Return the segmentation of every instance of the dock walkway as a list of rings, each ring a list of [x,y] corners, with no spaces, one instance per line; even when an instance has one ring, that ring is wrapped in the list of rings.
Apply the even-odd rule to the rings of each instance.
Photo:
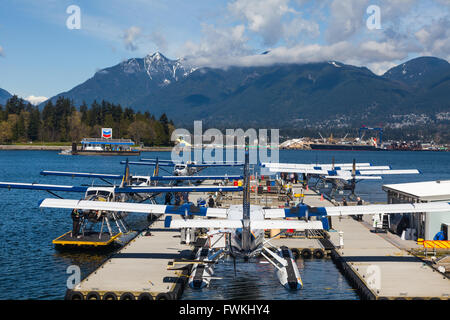
[[[450,296],[450,281],[442,274],[431,268],[418,258],[395,246],[379,235],[371,232],[366,226],[350,217],[339,219],[333,218],[333,225],[335,229],[344,232],[344,248],[335,250],[345,264],[350,267],[352,272],[367,286],[375,299],[385,298],[390,299],[415,299],[420,298],[425,299],[438,298],[447,300]],[[337,248],[339,245],[339,236],[337,232],[331,232],[330,239]]]
[[[450,295],[450,280],[446,277],[429,266],[423,261],[409,253],[406,249],[411,241],[404,245],[401,240],[391,239],[395,236],[374,233],[371,232],[367,217],[364,222],[355,221],[351,216],[341,217],[333,217],[332,226],[335,232],[329,232],[330,240],[336,249],[332,250],[332,257],[353,285],[357,287],[364,298],[369,299],[448,299]],[[321,195],[309,190],[304,192],[305,196],[304,203],[313,206],[335,206],[332,202],[325,199],[321,201]],[[344,247],[339,249],[339,231],[343,231]],[[294,192],[298,192],[294,186]]]
[[[180,244],[179,230],[164,229],[164,220],[157,220],[149,229],[151,236],[146,235],[147,231],[142,232],[134,239],[76,286],[73,290],[81,293],[84,299],[93,298],[106,299],[105,294],[109,292],[119,299],[137,299],[142,294],[146,294],[146,298],[161,299],[177,299],[181,293],[176,287],[179,283],[180,271],[167,270],[167,263],[176,259],[191,258],[192,252],[192,246]]]

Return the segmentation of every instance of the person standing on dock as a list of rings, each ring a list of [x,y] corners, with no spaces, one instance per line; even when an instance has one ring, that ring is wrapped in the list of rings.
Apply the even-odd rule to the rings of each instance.
[[[210,195],[208,201],[208,207],[213,208],[215,205],[214,199],[213,199],[212,195]]]
[[[168,192],[167,192],[165,196],[165,205],[171,205],[172,195],[172,193]]]
[[[348,206],[346,199],[347,198],[343,198],[342,203],[343,206]]]
[[[71,234],[71,237],[75,237],[79,238],[82,236],[78,235],[81,223],[80,222],[81,218],[80,214],[77,209],[73,209],[72,214],[71,212],[71,217],[73,221],[73,226]]]
[[[359,197],[357,197],[357,203],[358,207],[359,205],[363,205],[363,200]],[[357,215],[357,219],[358,221],[362,221],[363,215]]]
[[[179,192],[176,192],[175,195],[175,206],[179,206],[181,203],[181,198]]]

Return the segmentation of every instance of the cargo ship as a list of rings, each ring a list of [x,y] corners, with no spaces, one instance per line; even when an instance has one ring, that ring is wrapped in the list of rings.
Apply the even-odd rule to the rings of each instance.
[[[342,144],[320,143],[313,143],[309,145],[312,150],[335,150],[339,151],[343,150],[344,151],[348,150],[353,151],[377,151],[384,150],[374,145],[364,144]]]

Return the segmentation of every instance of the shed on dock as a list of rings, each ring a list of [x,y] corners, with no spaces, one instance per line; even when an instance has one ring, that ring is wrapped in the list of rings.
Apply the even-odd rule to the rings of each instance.
[[[389,204],[396,203],[411,203],[445,201],[450,201],[450,179],[443,181],[432,181],[408,183],[383,185],[383,190],[387,192],[387,200]],[[397,221],[404,217],[408,218],[403,220],[404,227],[413,229],[417,238],[423,238],[427,240],[432,240],[435,234],[441,230],[441,228],[450,225],[450,212],[435,213],[431,214],[426,212],[418,214],[399,214],[393,215]]]

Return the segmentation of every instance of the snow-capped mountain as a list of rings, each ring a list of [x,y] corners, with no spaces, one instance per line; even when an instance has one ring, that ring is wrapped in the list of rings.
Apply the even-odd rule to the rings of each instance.
[[[141,98],[146,96],[159,88],[163,87],[187,77],[197,69],[188,65],[181,59],[173,60],[169,59],[158,51],[143,58],[132,58],[122,62],[114,66],[97,71],[92,78],[68,91],[51,98],[53,102],[60,96],[73,99],[76,105],[81,105],[83,101],[89,104],[96,100],[99,102],[103,100],[119,103],[123,106],[128,106]]]
[[[450,69],[447,61],[430,57],[418,58],[404,63],[390,70],[384,76],[378,76],[365,67],[356,67],[333,60],[323,62],[303,64],[275,64],[270,66],[217,68],[202,68],[198,70],[190,66],[183,60],[170,60],[158,52],[142,58],[135,58],[124,61],[112,67],[100,70],[90,79],[69,91],[58,95],[71,99],[79,106],[84,101],[88,104],[104,100],[143,112],[149,111],[157,117],[164,113],[178,125],[191,124],[193,120],[202,119],[210,124],[252,126],[273,125],[278,126],[282,124],[303,126],[303,121],[338,121],[340,126],[344,121],[362,121],[366,124],[385,122],[393,114],[434,114],[448,111],[450,107]]]
[[[158,52],[151,55],[147,55],[144,59],[144,67],[150,79],[158,78],[163,79],[162,82],[163,85],[176,81],[187,76],[197,69],[195,68],[184,65],[182,59],[174,60],[170,60],[160,53]]]

